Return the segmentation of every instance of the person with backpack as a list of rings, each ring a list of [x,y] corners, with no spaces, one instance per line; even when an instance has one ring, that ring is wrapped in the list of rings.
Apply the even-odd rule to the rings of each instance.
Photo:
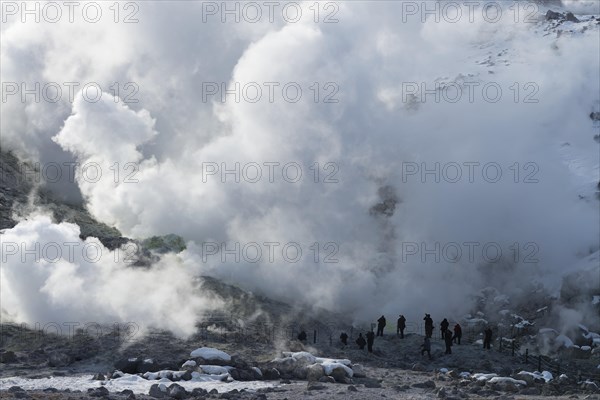
[[[344,332],[342,332],[340,336],[340,339],[342,343],[344,346],[348,344],[347,343],[348,335]]]
[[[383,331],[386,325],[386,320],[384,316],[383,315],[376,321],[378,322],[377,329],[377,336],[383,336]]]
[[[367,342],[368,352],[372,353],[373,351],[373,347],[375,335],[373,332],[374,331],[370,331],[366,334]]]
[[[406,320],[404,316],[402,315],[400,315],[397,321],[397,335],[399,334],[401,339],[405,338],[404,337],[404,332],[406,325]]]
[[[367,343],[365,339],[362,335],[362,333],[359,333],[359,337],[356,339],[356,343],[359,347],[362,351]]]
[[[455,323],[457,324],[454,327],[454,335],[453,340],[459,345],[461,344],[462,330],[462,329],[459,323]]]

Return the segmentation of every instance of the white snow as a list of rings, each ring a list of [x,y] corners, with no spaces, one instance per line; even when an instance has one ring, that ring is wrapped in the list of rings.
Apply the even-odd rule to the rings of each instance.
[[[200,365],[199,368],[203,373],[210,375],[217,375],[228,374],[231,369],[233,369],[233,367],[214,366],[212,365]]]
[[[527,384],[526,382],[522,380],[518,380],[508,377],[494,377],[490,379],[489,380],[490,383],[511,383],[519,385],[526,386]]]
[[[594,295],[592,299],[592,305],[595,305],[600,304],[600,296]]]
[[[92,375],[82,375],[62,377],[53,377],[38,379],[33,379],[18,377],[0,378],[0,387],[4,387],[19,386],[26,390],[40,390],[51,387],[61,390],[65,389],[86,391],[89,388],[96,388],[104,385],[109,391],[115,393],[126,389],[130,389],[136,394],[148,394],[151,386],[157,383],[169,386],[173,382],[166,380],[157,381],[155,380],[147,380],[137,375],[124,374],[123,377],[106,381],[92,380]],[[244,382],[236,381],[228,383],[215,380],[202,375],[195,372],[191,376],[196,376],[201,375],[198,379],[193,378],[191,381],[180,381],[176,382],[188,391],[198,387],[208,391],[215,389],[220,393],[229,391],[236,389],[256,390],[260,388],[275,387],[280,385],[272,382],[262,381],[252,381]]]
[[[584,351],[591,351],[591,347],[589,346],[581,346],[581,350]]]
[[[440,368],[439,371],[440,373],[444,373],[444,374],[449,372],[448,368]]]
[[[553,380],[553,376],[551,372],[547,371],[543,371],[542,374],[541,373],[543,379],[547,382]]]
[[[257,373],[259,377],[260,376],[262,377],[263,375],[261,370],[257,367],[252,367],[251,369]]]
[[[346,372],[347,376],[352,377],[353,373],[352,369],[345,365],[341,363],[337,362],[333,362],[327,361],[320,364],[323,366],[324,371],[326,375],[331,375],[334,369],[339,368],[343,368]]]
[[[206,360],[216,360],[231,361],[231,356],[228,354],[220,350],[213,348],[203,347],[195,350],[190,353],[191,358],[195,358],[200,357]]]
[[[183,363],[181,367],[183,368],[190,367],[196,367],[197,364],[196,361],[192,360],[189,360],[184,363]]]
[[[465,371],[466,372],[462,372],[458,375],[462,378],[465,379],[467,379],[471,377],[471,374],[470,373]]]
[[[572,340],[566,336],[561,334],[562,335],[558,335],[555,339],[556,342],[559,346],[567,348],[574,347],[574,344]]]
[[[472,375],[472,378],[477,380],[480,381],[487,381],[493,378],[498,377],[498,375],[494,373],[485,374],[481,373],[477,373]]]

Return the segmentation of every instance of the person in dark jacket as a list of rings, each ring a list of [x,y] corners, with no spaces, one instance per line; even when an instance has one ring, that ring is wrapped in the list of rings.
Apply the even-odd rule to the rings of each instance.
[[[359,347],[362,351],[367,343],[365,339],[362,335],[362,333],[359,333],[359,337],[356,339],[356,343]]]
[[[402,315],[400,315],[398,320],[397,321],[397,334],[401,335],[400,336],[400,338],[404,338],[404,332],[406,325],[406,320],[404,316]]]
[[[376,321],[378,322],[377,329],[377,336],[383,336],[383,331],[386,325],[386,320],[384,316],[383,315]]]
[[[372,353],[373,351],[373,347],[375,335],[373,332],[374,331],[370,331],[366,334],[367,342],[368,352]]]
[[[491,349],[492,333],[493,333],[491,327],[488,327],[484,332],[484,340],[483,345],[484,349]]]
[[[427,336],[425,336],[423,344],[421,346],[421,355],[422,357],[425,352],[427,353],[430,360],[432,359],[431,354],[431,342],[429,337]]]
[[[454,327],[454,335],[453,339],[459,346],[461,342],[462,333],[462,329],[459,323],[457,323]]]
[[[433,327],[433,321],[429,314],[425,314],[424,320],[425,322],[425,331],[426,337],[430,338],[432,337]]]
[[[342,342],[344,345],[348,345],[347,344],[348,335],[344,332],[342,332],[340,336],[341,343]]]
[[[299,341],[303,342],[307,340],[307,335],[305,331],[303,329],[298,335],[297,337]]]
[[[449,327],[449,323],[446,318],[444,318],[440,325],[441,335],[441,339],[444,340],[445,340],[445,334]]]
[[[445,354],[452,354],[451,348],[453,340],[453,336],[452,332],[448,329],[447,329],[444,334],[444,337],[446,348]]]

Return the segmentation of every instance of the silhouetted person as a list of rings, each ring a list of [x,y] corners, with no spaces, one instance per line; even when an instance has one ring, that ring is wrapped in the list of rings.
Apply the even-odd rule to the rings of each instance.
[[[307,335],[305,331],[303,329],[298,335],[297,337],[299,341],[303,342],[307,340]]]
[[[489,326],[484,332],[484,340],[483,345],[484,349],[491,349],[492,333],[493,333],[491,328]]]
[[[462,330],[461,326],[457,323],[454,327],[454,335],[453,340],[459,345],[461,344]]]
[[[453,336],[452,332],[448,329],[447,329],[444,334],[444,337],[446,348],[445,354],[452,354],[451,348],[453,340]]]
[[[398,320],[397,321],[397,335],[398,333],[400,334],[400,338],[404,338],[404,330],[406,326],[406,320],[404,316],[402,315],[400,315]]]
[[[362,335],[362,333],[359,333],[359,337],[356,339],[356,343],[359,347],[360,350],[364,349],[364,348],[367,343],[365,339]]]
[[[375,334],[372,332],[374,331],[370,331],[366,334],[367,342],[368,352],[373,352],[373,348],[372,347],[374,342]]]
[[[430,360],[431,360],[431,342],[429,337],[427,336],[425,336],[423,344],[421,346],[421,355],[422,357],[425,352],[427,353]]]
[[[383,336],[383,332],[384,328],[386,325],[386,320],[384,316],[383,315],[376,321],[378,322],[377,329],[377,336]]]
[[[425,333],[426,337],[430,338],[432,337],[433,329],[433,321],[429,314],[425,314],[424,320],[425,322]]]
[[[347,344],[348,335],[344,332],[342,332],[340,336],[341,343],[342,342],[344,345],[348,345]]]
[[[444,318],[440,325],[441,335],[441,339],[444,340],[445,340],[445,334],[449,327],[449,323],[446,318]]]

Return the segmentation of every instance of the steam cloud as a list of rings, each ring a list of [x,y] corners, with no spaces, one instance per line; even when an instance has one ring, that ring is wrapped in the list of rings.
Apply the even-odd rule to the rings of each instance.
[[[510,292],[534,278],[556,291],[562,275],[582,257],[598,250],[599,225],[598,204],[593,197],[598,178],[598,148],[589,114],[599,106],[597,27],[582,33],[544,36],[542,25],[525,23],[508,16],[495,23],[486,22],[480,11],[455,23],[412,17],[401,23],[402,2],[339,2],[338,23],[322,24],[306,18],[298,22],[221,23],[219,17],[202,24],[202,3],[140,3],[139,24],[115,24],[107,19],[98,24],[23,24],[14,22],[2,25],[2,81],[97,82],[104,91],[99,102],[91,103],[78,91],[73,101],[23,103],[16,97],[3,104],[3,147],[32,160],[96,162],[104,172],[97,183],[77,175],[77,185],[55,187],[74,202],[80,194],[92,216],[135,239],[175,232],[189,241],[186,252],[164,258],[150,271],[133,270],[107,256],[93,265],[79,258],[70,263],[42,264],[10,258],[2,270],[2,307],[22,321],[68,320],[94,315],[101,319],[135,320],[188,335],[202,311],[219,305],[198,295],[189,283],[193,275],[209,274],[280,299],[346,313],[357,322],[370,321],[374,315],[402,313],[415,320],[424,312],[458,318],[470,309],[469,294],[488,282],[476,271],[485,262],[479,246],[471,263],[464,252],[460,262],[421,260],[421,254],[406,258],[406,243],[497,243],[510,260],[510,245],[536,243],[538,264],[524,263],[522,252],[503,290]],[[204,82],[248,83],[297,82],[304,91],[298,103],[284,101],[278,88],[272,103],[265,92],[258,102],[219,102],[220,95],[203,102]],[[273,183],[265,175],[257,182],[221,182],[221,175],[202,177],[207,163],[225,164],[230,170],[235,163],[297,163],[302,167],[303,179],[293,184],[276,175]],[[277,250],[274,259],[255,263],[205,256],[206,242],[239,244],[272,242],[300,244],[304,254],[299,262],[291,263]],[[3,233],[3,241],[50,242],[79,241],[76,226],[52,223],[47,217],[36,216]],[[472,103],[464,85],[462,101],[406,102],[404,82],[434,88],[436,83],[478,82]],[[471,184],[466,166],[458,183],[406,174],[407,165],[443,166],[452,163],[479,162]],[[392,216],[375,215],[368,210],[383,200],[377,192],[388,185],[398,199]],[[115,82],[136,82],[139,102],[127,104],[108,89]],[[115,182],[111,167],[132,162],[139,166],[135,183]],[[482,177],[481,166],[492,161],[501,166],[503,176],[494,184]],[[498,102],[486,101],[480,88],[492,81],[504,90]],[[562,1],[573,11],[598,15],[598,3]],[[327,81],[338,85],[337,103],[323,103]],[[332,242],[339,246],[335,263],[324,262],[325,244]],[[537,103],[523,103],[526,83],[535,83]],[[337,166],[336,183],[322,182],[328,161]],[[523,183],[527,163],[535,163],[537,183]],[[151,295],[139,300],[129,297],[130,284]],[[317,103],[310,88],[316,81],[322,88]],[[319,162],[320,180],[315,182],[311,166]],[[318,243],[321,253],[316,263],[311,244]],[[521,91],[517,103],[511,88],[517,82]],[[302,4],[304,15],[311,15],[310,2]],[[519,182],[510,168],[518,162]]]

